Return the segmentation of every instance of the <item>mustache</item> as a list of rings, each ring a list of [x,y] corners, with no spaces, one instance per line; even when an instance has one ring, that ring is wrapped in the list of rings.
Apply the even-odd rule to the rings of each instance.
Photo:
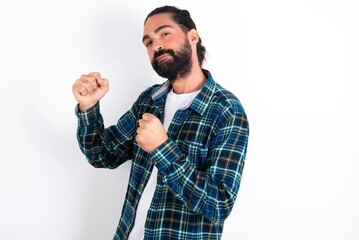
[[[173,50],[169,49],[163,49],[159,50],[160,51],[154,53],[154,59],[155,59],[160,56],[164,54],[168,54],[172,56],[173,58],[175,55],[175,54]]]

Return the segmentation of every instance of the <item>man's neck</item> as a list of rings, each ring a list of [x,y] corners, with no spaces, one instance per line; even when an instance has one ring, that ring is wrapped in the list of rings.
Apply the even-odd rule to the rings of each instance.
[[[206,77],[199,66],[194,66],[191,71],[190,74],[185,77],[181,78],[177,78],[172,85],[173,89],[176,94],[181,94],[193,92],[199,90],[204,86],[206,81]]]

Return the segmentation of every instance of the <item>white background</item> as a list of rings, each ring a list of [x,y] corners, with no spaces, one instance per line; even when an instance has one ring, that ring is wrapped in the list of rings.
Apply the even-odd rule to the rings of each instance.
[[[305,0],[187,1],[105,0],[24,1],[1,1],[0,6],[0,73],[1,88],[0,215],[0,240],[32,239],[71,240],[97,240],[112,239],[119,219],[128,180],[130,161],[115,170],[95,169],[88,164],[78,148],[75,134],[77,122],[74,112],[75,103],[71,88],[74,81],[83,73],[98,71],[110,80],[111,90],[101,104],[106,126],[113,124],[132,105],[139,93],[152,84],[164,82],[152,71],[146,51],[141,42],[144,17],[156,7],[169,4],[188,9],[196,23],[208,52],[206,68],[210,70],[215,80],[236,94],[242,102],[248,115],[251,129],[247,159],[238,200],[225,226],[223,239],[263,240],[271,239],[282,240],[295,239],[359,240],[359,112],[358,82],[359,78],[359,2],[355,0]]]

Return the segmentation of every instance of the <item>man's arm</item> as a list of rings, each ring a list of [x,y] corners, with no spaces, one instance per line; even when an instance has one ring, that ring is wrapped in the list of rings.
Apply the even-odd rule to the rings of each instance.
[[[199,171],[196,167],[191,164],[191,159],[188,158],[171,139],[167,139],[166,141],[150,154],[158,169],[162,174],[164,183],[168,185],[174,195],[181,200],[186,207],[193,211],[203,215],[208,219],[214,222],[222,222],[227,218],[230,213],[238,193],[245,160],[249,130],[246,115],[227,111],[220,117],[220,128],[218,133],[211,142],[209,146],[206,162],[210,162],[211,166],[205,172]]]
[[[84,112],[78,112],[77,115],[79,119],[77,134],[78,142],[81,150],[85,155],[90,164],[99,168],[108,168],[112,169],[117,167],[131,158],[132,151],[136,127],[136,117],[135,113],[136,109],[136,104],[118,120],[118,123],[105,129],[99,107],[99,102],[96,105]]]
[[[117,125],[104,129],[103,119],[100,113],[99,102],[109,90],[109,82],[106,78],[102,78],[100,73],[93,72],[86,75],[82,75],[73,85],[73,93],[78,103],[77,109],[78,123],[77,136],[80,149],[84,153],[90,164],[96,167],[107,168],[115,168],[131,157],[131,155],[136,127],[136,104],[133,105],[132,109],[120,118]]]

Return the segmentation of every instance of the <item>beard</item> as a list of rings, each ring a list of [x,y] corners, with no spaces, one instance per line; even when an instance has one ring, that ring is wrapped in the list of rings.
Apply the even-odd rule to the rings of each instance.
[[[192,68],[192,60],[191,62],[192,50],[189,42],[187,38],[183,47],[179,51],[175,53],[172,49],[164,49],[154,53],[154,57],[151,63],[153,68],[160,77],[166,78],[172,83],[178,78],[188,76]],[[169,54],[173,59],[166,59],[160,62],[156,61],[157,57],[161,56],[163,54]]]

